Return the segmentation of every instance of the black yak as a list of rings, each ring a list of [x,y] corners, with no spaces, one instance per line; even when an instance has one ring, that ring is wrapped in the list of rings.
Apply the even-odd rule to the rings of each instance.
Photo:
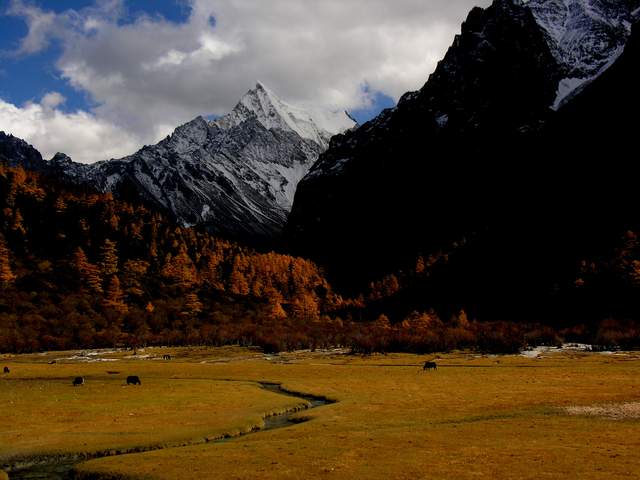
[[[437,366],[436,362],[430,361],[426,361],[428,362],[425,362],[423,367],[423,371],[430,370],[437,370]]]
[[[126,380],[127,385],[141,385],[141,382],[139,377],[137,376],[128,376]]]
[[[85,382],[84,377],[78,376],[73,380],[72,384],[74,387],[84,385]]]
[[[5,366],[3,370],[4,374],[6,374],[10,373],[10,371],[9,367]]]

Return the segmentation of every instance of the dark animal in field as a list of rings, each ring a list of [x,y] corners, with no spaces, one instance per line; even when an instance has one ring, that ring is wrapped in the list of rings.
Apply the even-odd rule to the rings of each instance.
[[[56,360],[52,360],[47,363],[51,364],[55,364],[57,363]]]
[[[171,360],[171,355],[163,355],[163,360]]]
[[[141,382],[139,377],[137,376],[128,376],[126,380],[127,385],[141,385]]]
[[[80,386],[84,385],[85,382],[84,377],[79,377],[81,376],[77,377],[73,380],[72,384],[75,388],[75,386]]]
[[[423,371],[432,370],[437,370],[437,366],[436,362],[430,361],[428,361],[424,363],[423,367]]]
[[[5,366],[3,370],[3,373],[6,374],[10,373],[10,371],[9,367]]]

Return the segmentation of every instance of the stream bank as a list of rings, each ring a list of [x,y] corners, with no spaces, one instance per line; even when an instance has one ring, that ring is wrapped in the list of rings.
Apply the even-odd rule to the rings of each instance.
[[[227,442],[239,437],[264,431],[289,427],[309,420],[309,418],[295,416],[301,411],[313,409],[336,402],[328,398],[287,390],[280,383],[266,382],[255,382],[259,387],[274,393],[300,399],[306,401],[282,413],[268,413],[263,416],[263,425],[254,425],[249,430],[226,434],[175,444],[141,447],[129,449],[115,449],[92,453],[66,454],[23,458],[2,467],[8,472],[10,480],[76,480],[75,465],[90,460],[100,458],[196,445],[208,443],[216,443]]]

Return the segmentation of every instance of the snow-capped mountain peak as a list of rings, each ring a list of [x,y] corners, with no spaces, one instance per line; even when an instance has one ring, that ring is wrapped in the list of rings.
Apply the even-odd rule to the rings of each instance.
[[[327,149],[329,140],[334,135],[355,126],[355,122],[343,111],[333,111],[325,109],[311,108],[305,109],[294,106],[282,100],[271,90],[259,81],[253,89],[248,91],[242,98],[231,113],[215,122],[219,127],[224,129],[239,125],[252,117],[269,130],[275,129],[294,132],[302,138],[310,140]]]
[[[89,185],[103,191],[136,190],[139,196],[169,212],[183,225],[206,225],[215,233],[248,240],[271,239],[279,235],[292,205],[297,185],[327,147],[332,134],[351,127],[355,124],[345,113],[324,112],[316,124],[315,115],[283,101],[261,83],[243,96],[231,113],[214,121],[198,117],[176,128],[174,132],[156,145],[146,146],[134,154],[121,160],[106,161],[91,165],[79,165],[61,157],[50,163],[51,170],[73,182]]]

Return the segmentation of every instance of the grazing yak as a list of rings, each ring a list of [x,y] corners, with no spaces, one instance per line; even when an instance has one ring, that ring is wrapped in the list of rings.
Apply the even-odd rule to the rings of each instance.
[[[128,376],[126,380],[126,384],[129,385],[141,385],[141,382],[139,377],[137,376]]]
[[[75,388],[75,386],[80,386],[84,385],[85,381],[84,377],[78,376],[73,380],[72,384]]]
[[[9,367],[5,366],[4,365],[3,373],[6,374],[10,373],[10,371]]]
[[[437,370],[437,366],[436,362],[430,361],[428,361],[424,363],[423,367],[423,371],[432,370]]]
[[[163,356],[163,360],[171,360],[171,355],[166,354],[164,355]]]

